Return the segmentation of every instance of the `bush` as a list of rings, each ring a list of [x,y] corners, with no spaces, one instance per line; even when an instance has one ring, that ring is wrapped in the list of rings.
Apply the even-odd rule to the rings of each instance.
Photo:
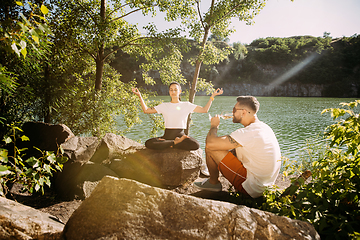
[[[9,125],[11,132],[10,136],[5,136],[4,139],[5,144],[13,146],[13,156],[8,156],[8,150],[0,147],[0,196],[6,196],[11,187],[14,183],[19,183],[24,186],[23,190],[31,193],[41,191],[43,195],[46,184],[49,188],[51,185],[51,178],[54,172],[62,170],[63,165],[67,160],[67,158],[62,156],[63,151],[61,147],[59,149],[60,153],[55,153],[48,151],[43,151],[35,147],[38,150],[42,153],[42,157],[39,158],[31,157],[27,159],[23,159],[24,155],[23,152],[27,149],[18,149],[16,146],[16,141],[28,141],[29,139],[24,135],[18,137],[18,133],[23,131],[14,124]]]

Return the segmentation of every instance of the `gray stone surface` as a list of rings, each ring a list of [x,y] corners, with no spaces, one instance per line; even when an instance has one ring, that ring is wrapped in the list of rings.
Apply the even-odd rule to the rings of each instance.
[[[201,199],[183,195],[167,190],[149,186],[132,180],[109,177],[104,177],[92,193],[71,216],[64,229],[64,236],[68,239],[162,239],[291,239],[321,239],[311,224],[305,222],[278,216],[274,214],[229,203]]]
[[[112,133],[107,133],[101,140],[97,147],[96,151],[90,160],[92,162],[101,164],[104,163],[108,163],[113,159],[118,158],[116,157],[120,156],[126,152],[130,152],[131,150],[132,149],[138,147],[142,147],[143,145],[137,142],[127,138],[123,136],[116,135]]]
[[[67,164],[69,164],[73,162],[79,162],[83,164],[89,161],[90,159],[94,154],[99,143],[99,141],[97,137],[80,137],[76,136],[71,138],[62,144],[60,145],[63,149],[65,154],[69,159],[69,160]]]
[[[92,190],[96,185],[103,177],[108,175],[117,177],[118,175],[113,171],[109,168],[103,165],[90,162],[90,161],[82,165],[78,162],[74,162],[65,166],[63,170],[57,177],[55,183],[55,187],[57,192],[62,199],[70,200],[75,199],[83,199],[90,194]]]
[[[201,154],[201,149],[194,151],[187,151],[169,148],[169,149],[159,151],[143,148],[130,153],[119,156],[119,158],[111,161],[110,168],[121,177],[136,180],[153,186],[164,187],[176,187],[184,184],[187,182],[193,182],[199,175],[202,161]]]
[[[199,176],[202,159],[202,150],[190,151],[169,148],[168,150],[157,151],[149,149],[139,143],[125,137],[109,133],[104,136],[100,141],[96,138],[74,137],[62,144],[63,148],[70,160],[64,164],[63,171],[56,174],[55,187],[58,194],[64,199],[85,199],[100,180],[106,175],[133,179],[153,186],[164,187],[177,187],[188,182],[192,182]]]
[[[37,239],[41,240],[54,239],[61,239],[61,237],[64,226],[62,223],[58,222],[54,216],[42,212],[8,199],[0,197],[0,239],[4,240],[25,239]]]

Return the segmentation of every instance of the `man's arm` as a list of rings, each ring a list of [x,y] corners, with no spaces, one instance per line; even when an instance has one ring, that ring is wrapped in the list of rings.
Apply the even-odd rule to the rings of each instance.
[[[206,138],[206,148],[210,150],[220,151],[223,150],[229,150],[242,146],[237,142],[229,135],[221,136],[217,136],[217,132],[219,125],[220,122],[218,117],[215,117],[211,119],[211,127]]]

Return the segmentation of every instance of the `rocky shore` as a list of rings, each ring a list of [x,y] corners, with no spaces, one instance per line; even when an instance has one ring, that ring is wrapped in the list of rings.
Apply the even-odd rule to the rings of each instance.
[[[12,190],[10,199],[43,212],[51,215],[55,217],[64,224],[68,221],[73,212],[80,206],[83,201],[82,199],[65,200],[60,197],[51,189],[47,189],[44,195],[40,194],[36,194],[32,195],[28,193],[21,193],[21,186],[15,184]],[[219,192],[209,192],[201,191],[190,184],[187,184],[174,189],[170,190],[185,195],[195,196],[201,198],[221,201],[233,203],[234,199],[226,190]],[[291,185],[290,177],[288,176],[279,175],[276,181],[275,185],[281,190],[285,189]],[[225,190],[226,189],[231,187],[229,183],[225,178],[221,176],[220,179]],[[201,174],[200,173],[199,180],[205,179],[207,177]]]
[[[46,125],[39,123],[29,123],[24,129],[32,129],[26,134],[44,149],[60,144],[69,160],[61,173],[55,174],[52,188],[45,191],[45,195],[22,193],[19,185],[14,185],[8,200],[1,197],[0,218],[1,225],[0,232],[0,239],[162,239],[222,239],[247,237],[246,239],[319,239],[319,236],[311,224],[243,206],[229,191],[231,184],[221,176],[222,192],[200,191],[192,185],[193,181],[206,177],[199,172],[203,163],[201,149],[191,152],[173,149],[158,151],[147,149],[140,144],[124,137],[113,134],[107,134],[101,139],[74,136],[69,128],[63,125]],[[279,176],[275,184],[282,190],[290,185],[290,179]],[[61,138],[63,142],[53,142]]]

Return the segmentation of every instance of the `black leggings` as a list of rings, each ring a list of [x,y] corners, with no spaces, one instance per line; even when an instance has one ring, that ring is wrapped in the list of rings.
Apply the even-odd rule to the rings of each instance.
[[[180,137],[179,138],[185,134],[183,129],[165,129],[164,135],[162,137],[158,137],[149,139],[145,142],[145,146],[148,148],[158,150],[162,150],[171,147],[184,150],[197,150],[200,146],[197,140],[189,136],[190,137],[183,140],[183,141],[179,143],[174,145],[174,140],[176,137]],[[166,140],[160,140],[160,138],[164,139]]]

